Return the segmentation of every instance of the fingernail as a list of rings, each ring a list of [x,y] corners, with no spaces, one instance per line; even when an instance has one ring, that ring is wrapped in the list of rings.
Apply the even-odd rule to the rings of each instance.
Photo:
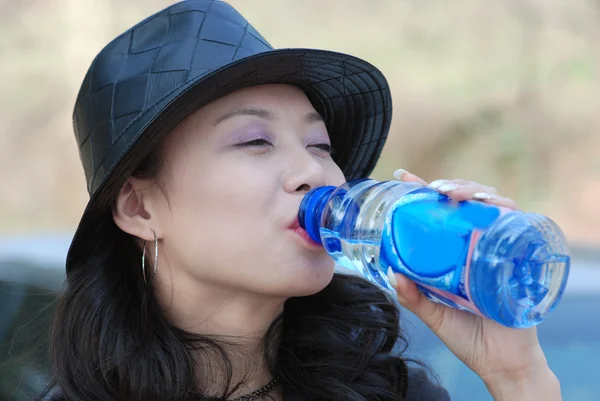
[[[476,193],[472,195],[473,198],[479,200],[488,200],[493,198],[494,196],[493,194],[481,192],[480,193]]]
[[[438,188],[439,187],[447,183],[449,181],[447,180],[437,180],[432,182],[427,186],[429,187],[437,190]]]
[[[440,192],[450,192],[455,190],[459,188],[458,187],[456,184],[448,183],[449,184],[444,184],[438,187],[437,190]]]
[[[395,288],[397,287],[397,281],[395,277],[394,273],[391,267],[389,269],[388,267],[387,275],[391,285]]]
[[[396,179],[401,180],[403,175],[409,172],[405,171],[407,170],[401,169],[396,169],[398,170],[394,171],[393,175]]]

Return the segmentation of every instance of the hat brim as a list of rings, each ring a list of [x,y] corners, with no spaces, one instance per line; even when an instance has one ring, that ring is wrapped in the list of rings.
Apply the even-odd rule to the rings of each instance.
[[[90,183],[91,196],[76,231],[67,256],[66,267],[68,273],[77,261],[90,255],[93,250],[101,219],[112,219],[111,212],[112,203],[125,180],[155,145],[188,116],[203,106],[218,98],[240,89],[265,84],[280,83],[296,85],[304,91],[316,110],[323,117],[329,133],[334,151],[333,158],[342,170],[347,180],[368,176],[372,171],[384,145],[391,124],[392,104],[388,83],[382,73],[368,62],[347,54],[317,49],[276,49],[239,59],[207,74],[195,78],[181,90],[167,94],[149,114],[137,119],[127,129],[137,133],[133,140],[127,135],[122,135],[111,147],[106,157],[117,160],[108,171],[101,172],[104,178],[100,184]],[[119,139],[128,139],[128,143],[119,143]]]

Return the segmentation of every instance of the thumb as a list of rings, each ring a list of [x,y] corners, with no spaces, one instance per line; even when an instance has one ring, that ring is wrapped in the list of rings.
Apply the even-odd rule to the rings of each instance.
[[[391,284],[396,290],[398,300],[402,306],[414,314],[426,324],[433,332],[437,334],[444,323],[445,309],[444,305],[436,303],[430,300],[420,291],[415,283],[407,277],[401,274],[394,273],[390,267],[387,274]]]

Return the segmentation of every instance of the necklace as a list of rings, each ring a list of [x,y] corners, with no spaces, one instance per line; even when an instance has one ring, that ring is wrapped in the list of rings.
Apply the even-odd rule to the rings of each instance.
[[[239,397],[232,400],[233,401],[254,401],[267,394],[271,392],[274,388],[278,381],[276,377],[273,380],[264,386],[248,394]]]

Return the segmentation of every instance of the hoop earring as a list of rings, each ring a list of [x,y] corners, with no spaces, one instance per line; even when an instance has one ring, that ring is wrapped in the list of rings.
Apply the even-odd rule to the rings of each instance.
[[[142,274],[144,281],[146,285],[151,286],[154,279],[156,275],[158,263],[158,242],[156,234],[153,229],[152,231],[154,236],[155,255],[154,257],[153,272],[152,279],[148,283],[146,276],[145,262],[146,246],[146,242],[145,240],[143,246],[142,259]]]

